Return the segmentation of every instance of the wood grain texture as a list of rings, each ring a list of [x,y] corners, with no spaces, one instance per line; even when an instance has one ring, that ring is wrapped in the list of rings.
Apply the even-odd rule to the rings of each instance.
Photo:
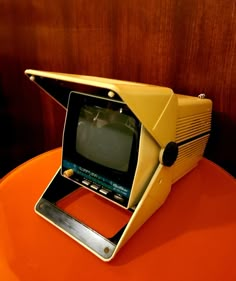
[[[151,0],[147,1],[139,0],[89,0],[59,0],[55,1],[37,0],[14,1],[0,0],[0,110],[1,114],[0,167],[1,176],[18,164],[41,152],[60,145],[65,111],[28,81],[23,72],[27,68],[100,76],[162,85],[170,87],[177,93],[196,95],[203,92],[214,101],[213,133],[206,152],[206,156],[236,176],[236,81],[236,1],[224,0]]]

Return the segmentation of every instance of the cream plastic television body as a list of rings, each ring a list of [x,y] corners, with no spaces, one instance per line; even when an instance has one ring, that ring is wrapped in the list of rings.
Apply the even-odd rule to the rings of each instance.
[[[44,199],[44,194],[37,203],[35,209],[38,214],[60,229],[104,261],[110,261],[128,240],[143,224],[165,201],[171,189],[171,185],[195,167],[202,156],[209,137],[211,122],[212,102],[204,98],[186,96],[173,93],[172,89],[151,85],[110,79],[87,76],[74,75],[33,70],[26,70],[25,73],[29,78],[58,102],[66,109],[69,94],[78,85],[107,89],[109,100],[118,95],[122,100],[138,118],[142,125],[137,167],[128,204],[126,207],[133,210],[132,216],[126,226],[116,235],[115,239],[108,239],[90,228],[84,225],[56,207],[54,203]],[[45,194],[50,190],[51,194],[56,192],[58,180],[62,180],[66,183],[72,181],[60,175],[60,167],[55,176],[49,184],[44,193]],[[94,95],[88,92],[90,96]]]

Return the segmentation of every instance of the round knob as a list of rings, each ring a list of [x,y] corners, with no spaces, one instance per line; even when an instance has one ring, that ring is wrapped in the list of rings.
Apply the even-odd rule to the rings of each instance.
[[[67,169],[69,170],[65,170],[63,173],[63,176],[67,177],[71,177],[74,173],[73,169]]]
[[[169,167],[173,165],[177,158],[178,154],[178,145],[174,142],[169,142],[166,146],[162,154],[162,162],[164,166],[168,166]]]

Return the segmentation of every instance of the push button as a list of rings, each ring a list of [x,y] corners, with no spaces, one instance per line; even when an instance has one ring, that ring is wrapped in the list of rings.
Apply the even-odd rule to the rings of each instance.
[[[100,187],[94,184],[91,184],[90,187],[95,190],[98,190],[99,188]]]
[[[107,195],[111,192],[109,190],[102,188],[98,191],[101,193],[105,195]]]
[[[85,179],[81,182],[85,185],[88,186],[90,185],[90,181],[89,181]]]
[[[124,198],[117,194],[115,194],[114,197],[115,200],[121,203],[125,202],[124,201]]]

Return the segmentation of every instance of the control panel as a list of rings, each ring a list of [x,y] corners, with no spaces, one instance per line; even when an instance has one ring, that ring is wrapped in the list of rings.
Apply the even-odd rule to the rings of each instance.
[[[127,206],[130,193],[130,191],[128,188],[118,184],[111,180],[86,169],[77,165],[66,160],[63,160],[63,166],[62,175],[83,186],[84,187],[89,189],[125,207]]]

